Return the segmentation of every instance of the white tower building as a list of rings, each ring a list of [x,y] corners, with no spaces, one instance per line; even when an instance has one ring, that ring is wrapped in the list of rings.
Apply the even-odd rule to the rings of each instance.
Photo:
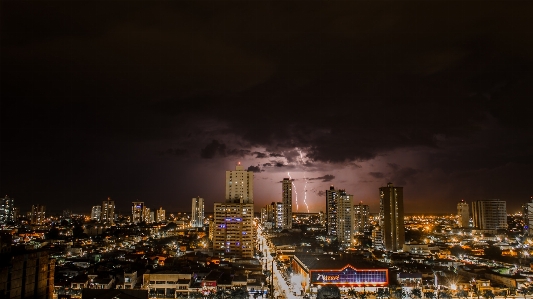
[[[226,202],[239,203],[253,203],[253,172],[246,171],[243,167],[239,162],[234,171],[226,171],[226,194],[225,196]]]

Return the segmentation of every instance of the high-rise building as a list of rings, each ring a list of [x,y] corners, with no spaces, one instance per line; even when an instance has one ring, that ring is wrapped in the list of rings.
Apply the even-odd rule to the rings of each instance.
[[[506,229],[507,227],[507,221],[506,202],[499,199],[486,199],[488,200],[483,200],[472,202],[473,223],[476,228],[489,230]]]
[[[373,248],[380,250],[382,250],[384,249],[383,238],[383,233],[379,226],[376,226],[372,231],[372,244]]]
[[[403,187],[394,187],[392,183],[388,183],[386,187],[379,187],[380,195],[380,209],[379,218],[382,235],[384,249],[391,251],[396,251],[402,249],[403,247],[405,235],[404,226],[403,192]]]
[[[239,162],[234,171],[226,171],[226,202],[239,203],[253,203],[253,172],[244,170],[243,166]]]
[[[340,244],[351,244],[353,240],[353,216],[352,212],[353,206],[353,195],[347,194],[345,190],[341,189],[338,192],[338,197],[337,202],[338,206],[337,211],[337,238]]]
[[[470,216],[469,215],[469,207],[467,203],[463,200],[457,204],[457,209],[458,227],[463,228],[469,227]]]
[[[7,224],[15,221],[14,203],[14,199],[9,197],[6,195],[4,198],[0,198],[0,224]]]
[[[254,247],[254,229],[253,220],[254,216],[253,193],[253,172],[245,171],[239,162],[235,171],[226,171],[226,203],[214,203],[214,217],[213,252],[223,258],[237,257],[248,258],[253,257]]]
[[[215,228],[213,240],[213,251],[221,257],[226,258],[236,257],[249,258],[253,257],[254,245],[253,217],[254,211],[253,203],[214,203],[214,222]]]
[[[91,212],[91,220],[100,221],[101,217],[102,206],[93,206]]]
[[[145,209],[144,202],[132,202],[132,222],[135,224],[145,221]]]
[[[291,229],[292,227],[292,181],[288,178],[284,178],[282,182],[282,229]]]
[[[146,214],[148,215],[147,220],[146,222],[149,223],[154,223],[155,221],[155,213],[154,211],[150,211],[150,209],[148,208],[146,208]]]
[[[354,222],[354,226],[353,233],[357,235],[362,235],[365,231],[369,224],[369,218],[370,214],[368,205],[364,205],[361,201],[359,204],[353,206]]]
[[[338,203],[338,191],[331,185],[329,190],[326,190],[326,231],[328,235],[337,235]]]
[[[346,243],[350,244],[352,240],[353,220],[352,216],[353,195],[347,194],[344,189],[335,190],[334,186],[330,186],[330,190],[326,190],[326,212],[327,214],[326,219],[327,235],[337,236],[337,240],[341,243]]]
[[[284,217],[284,206],[282,202],[273,202],[265,206],[262,210],[262,214],[261,216],[262,222],[266,229],[283,229]]]
[[[149,209],[151,208],[145,207],[143,213],[143,218],[144,222],[149,223],[153,223],[154,221],[154,213]]]
[[[529,202],[525,205],[525,209],[524,213],[526,217],[525,216],[525,221],[526,223],[524,227],[525,232],[530,236],[532,236],[533,234],[533,197],[531,197]]]
[[[115,218],[115,204],[113,200],[112,200],[108,197],[106,201],[105,199],[102,203],[101,213],[101,217],[100,221],[105,224],[114,224]]]
[[[32,205],[30,217],[30,223],[36,225],[40,225],[44,224],[46,217],[45,213],[46,207],[42,205]]]
[[[192,205],[191,222],[191,226],[194,227],[203,227],[205,214],[204,203],[204,199],[199,197],[195,197],[197,198],[192,198]]]
[[[158,223],[163,222],[166,220],[165,211],[161,206],[160,209],[157,210],[156,219],[156,220]]]

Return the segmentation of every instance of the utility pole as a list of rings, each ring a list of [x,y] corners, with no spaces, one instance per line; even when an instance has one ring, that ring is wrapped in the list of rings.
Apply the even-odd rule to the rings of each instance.
[[[273,266],[275,258],[277,254],[274,252],[272,253],[271,254],[272,259],[271,270],[271,298],[274,299],[274,270]]]

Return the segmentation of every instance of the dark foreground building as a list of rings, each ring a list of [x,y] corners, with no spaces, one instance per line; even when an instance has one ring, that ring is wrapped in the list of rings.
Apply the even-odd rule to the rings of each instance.
[[[47,251],[25,251],[23,252],[6,252],[0,254],[0,298],[21,299],[31,298],[42,299],[52,299],[54,287],[54,275],[55,259],[50,259]]]

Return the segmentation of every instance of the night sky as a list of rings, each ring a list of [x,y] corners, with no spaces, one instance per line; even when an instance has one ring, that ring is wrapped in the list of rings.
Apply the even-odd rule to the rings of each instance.
[[[225,172],[240,162],[255,173],[255,209],[281,199],[281,180],[291,174],[298,193],[298,212],[305,212],[304,194],[311,213],[325,209],[325,191],[331,184],[354,195],[355,201],[370,205],[371,212],[378,212],[379,187],[391,182],[404,188],[405,213],[456,213],[456,202],[496,198],[507,201],[508,212],[516,212],[533,194],[533,2],[527,1],[183,1],[0,1],[1,65],[0,194],[12,197],[23,212],[33,204],[45,204],[48,211],[67,209],[89,213],[92,206],[111,196],[120,211],[129,214],[131,201],[144,201],[148,207],[190,212],[191,198],[197,196],[206,198],[206,210],[212,211],[214,202],[224,201]]]

